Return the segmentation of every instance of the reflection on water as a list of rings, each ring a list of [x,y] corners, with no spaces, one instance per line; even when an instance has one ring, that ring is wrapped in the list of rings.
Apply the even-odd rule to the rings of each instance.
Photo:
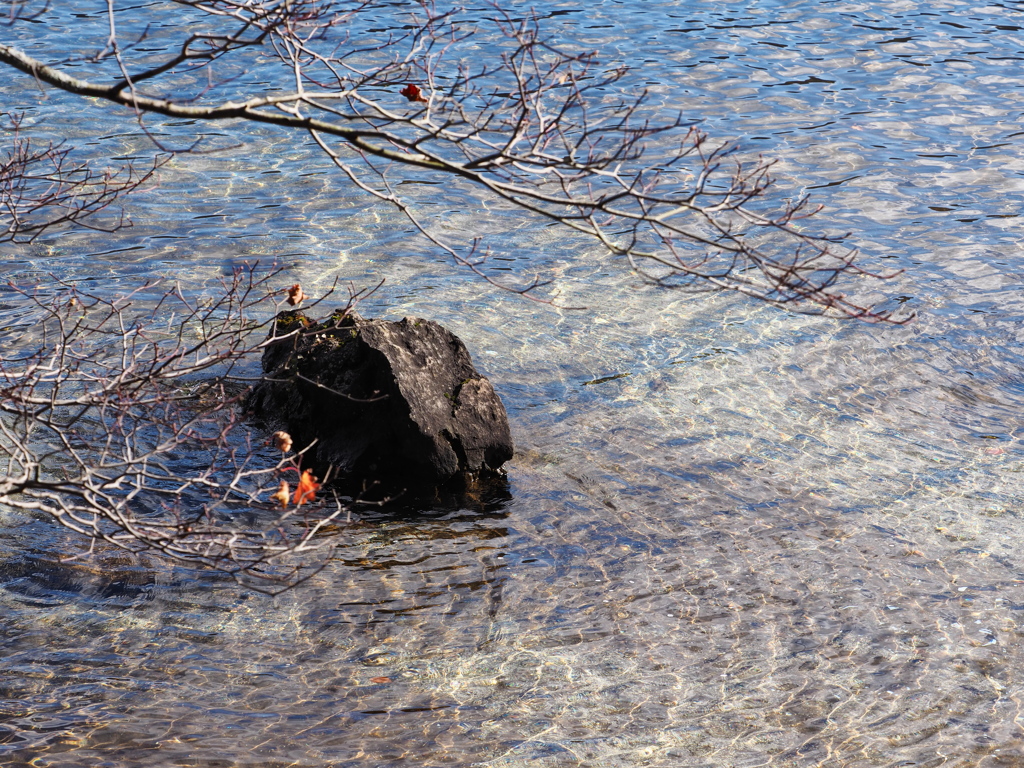
[[[507,402],[520,455],[510,465],[510,499],[432,506],[428,513],[363,510],[326,569],[297,591],[267,599],[203,574],[103,553],[62,565],[55,557],[81,546],[44,522],[7,517],[0,571],[0,762],[41,766],[724,766],[1023,766],[1024,520],[1022,301],[1018,219],[1022,183],[1020,4],[969,6],[952,2],[673,2],[540,3],[559,33],[636,64],[632,86],[652,88],[652,109],[678,108],[774,157],[785,193],[808,189],[829,206],[822,225],[854,229],[865,250],[909,272],[889,284],[892,298],[923,313],[911,327],[877,328],[792,316],[725,297],[667,295],[635,284],[614,265],[559,233],[490,211],[507,258],[543,267],[560,278],[565,305],[588,305],[588,313],[540,307],[484,291],[415,241],[391,212],[345,189],[313,154],[272,132],[245,134],[245,154],[177,159],[157,190],[133,202],[137,226],[114,236],[74,233],[6,253],[7,276],[28,282],[50,272],[118,287],[171,270],[199,288],[242,260],[278,254],[306,286],[387,276],[389,287],[365,313],[435,317],[461,335]],[[479,203],[432,192],[423,199],[456,228],[480,213]],[[17,82],[0,90],[38,119],[34,91]],[[105,145],[141,153],[145,144],[111,128]],[[4,324],[23,322],[19,307],[5,304]]]

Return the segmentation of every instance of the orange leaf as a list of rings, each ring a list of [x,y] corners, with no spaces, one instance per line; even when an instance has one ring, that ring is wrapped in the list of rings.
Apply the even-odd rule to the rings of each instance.
[[[293,498],[294,505],[300,505],[306,501],[314,499],[317,491],[321,486],[316,477],[308,469],[303,471],[301,476]]]
[[[289,500],[289,484],[283,480],[280,483],[278,491],[271,496],[271,500],[278,503],[282,509],[287,508]]]
[[[428,100],[423,96],[420,88],[416,85],[410,83],[399,92],[410,101],[427,103]]]
[[[290,305],[295,306],[299,305],[306,297],[302,289],[300,284],[295,284],[287,290],[287,301]]]

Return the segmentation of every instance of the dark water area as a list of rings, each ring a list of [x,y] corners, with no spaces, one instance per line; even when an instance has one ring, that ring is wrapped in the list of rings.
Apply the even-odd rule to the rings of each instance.
[[[388,280],[365,314],[432,317],[458,333],[506,401],[519,453],[509,466],[509,498],[493,504],[391,515],[367,509],[344,536],[328,567],[298,589],[271,599],[210,575],[107,553],[62,564],[57,558],[84,545],[47,522],[0,511],[0,764],[41,766],[481,766],[987,766],[1024,766],[1024,530],[1022,196],[1024,189],[1024,2],[611,2],[534,4],[546,28],[561,42],[601,50],[603,65],[629,64],[625,90],[649,89],[651,113],[680,112],[718,136],[775,159],[780,197],[809,193],[826,207],[816,224],[828,232],[850,231],[870,265],[907,271],[883,285],[850,286],[920,313],[907,327],[880,327],[795,315],[731,297],[666,293],[643,285],[591,245],[509,212],[459,186],[417,186],[418,205],[455,233],[482,227],[509,267],[556,277],[563,306],[586,305],[584,312],[541,306],[486,288],[415,237],[396,213],[345,185],[313,148],[267,128],[202,127],[211,140],[242,144],[236,152],[176,157],[153,188],[127,203],[135,226],[117,233],[65,232],[27,246],[0,245],[5,278],[55,291],[51,274],[114,294],[150,277],[174,277],[200,293],[241,262],[280,260],[311,294],[340,276],[359,285]],[[15,77],[0,84],[0,100],[46,135],[63,136],[98,156],[145,158],[153,150],[122,116],[48,90],[44,103],[31,80]],[[63,4],[44,22],[0,31],[37,53],[67,32],[104,34],[92,4]],[[6,326],[32,322],[16,298],[4,292],[0,320]],[[189,140],[195,126],[155,122],[168,140]],[[381,4],[365,19],[370,31],[405,8]]]

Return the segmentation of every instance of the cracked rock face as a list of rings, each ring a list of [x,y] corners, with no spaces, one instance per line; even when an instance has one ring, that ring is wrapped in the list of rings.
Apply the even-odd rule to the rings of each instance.
[[[489,381],[475,370],[466,347],[454,334],[432,321],[408,317],[399,322],[336,316],[315,324],[300,312],[284,312],[277,319],[274,335],[282,339],[267,346],[263,356],[264,379],[248,394],[247,410],[270,428],[289,432],[297,451],[312,444],[302,463],[316,473],[357,489],[379,483],[382,487],[407,489],[446,485],[495,473],[513,456],[513,446],[505,408]]]

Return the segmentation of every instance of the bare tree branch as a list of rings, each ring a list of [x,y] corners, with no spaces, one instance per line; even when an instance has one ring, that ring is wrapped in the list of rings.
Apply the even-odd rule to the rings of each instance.
[[[103,231],[112,231],[131,224],[122,210],[104,218],[96,216],[111,207],[114,203],[150,180],[157,169],[168,160],[169,156],[157,157],[150,166],[140,172],[130,165],[116,171],[93,172],[86,163],[74,162],[70,148],[50,143],[39,147],[22,134],[22,115],[7,114],[11,138],[0,160],[0,242],[31,242],[48,230],[70,224]]]
[[[379,3],[315,0],[171,0],[193,18],[159,54],[138,55],[133,43],[121,43],[118,21],[159,21],[167,6],[136,7],[120,11],[107,2],[108,34],[84,65],[79,58],[73,75],[62,63],[65,51],[47,61],[0,42],[0,61],[43,84],[131,109],[144,131],[149,114],[212,122],[247,121],[310,135],[350,183],[398,207],[422,233],[461,264],[495,282],[476,253],[480,242],[471,233],[465,243],[450,243],[407,194],[398,195],[386,176],[392,168],[451,177],[476,187],[484,195],[587,236],[643,278],[667,287],[700,290],[726,290],[799,310],[894,323],[892,316],[848,297],[838,289],[841,277],[892,277],[860,267],[857,251],[843,245],[844,238],[812,234],[803,222],[819,211],[806,200],[772,202],[771,162],[758,158],[743,162],[734,146],[718,145],[679,115],[652,123],[644,95],[612,97],[626,70],[601,68],[595,54],[561,49],[543,36],[535,17],[517,18],[499,5],[492,6],[490,23],[463,28],[457,11],[441,11],[424,0],[394,34],[354,33],[363,12],[378,9]],[[484,37],[494,54],[488,61],[470,57],[465,50]],[[508,288],[536,296],[548,283],[536,278]],[[245,84],[257,67],[274,79],[273,88]]]
[[[61,50],[0,42],[0,62],[44,85],[126,110],[161,151],[165,148],[147,123],[156,115],[222,124],[228,132],[247,122],[271,125],[313,141],[346,182],[398,209],[435,247],[487,281],[539,301],[550,301],[544,277],[523,276],[511,285],[494,277],[478,232],[450,235],[393,173],[469,186],[493,203],[558,224],[567,233],[584,235],[642,278],[672,289],[732,291],[786,308],[875,321],[906,322],[841,293],[840,281],[894,276],[868,271],[842,237],[813,234],[805,226],[820,209],[805,199],[776,201],[771,162],[714,141],[680,116],[652,117],[645,93],[618,97],[626,70],[602,67],[594,53],[559,48],[543,35],[536,19],[490,5],[490,21],[463,26],[463,16],[422,1],[390,31],[368,30],[363,17],[395,8],[373,0],[177,0],[119,8],[114,0],[95,0],[104,29]],[[268,592],[294,585],[320,568],[351,513],[303,467],[287,435],[275,435],[272,447],[239,417],[239,405],[266,345],[305,330],[273,321],[278,308],[305,299],[300,286],[277,290],[278,270],[245,269],[201,299],[177,286],[145,286],[116,298],[85,292],[54,277],[55,297],[14,288],[40,319],[22,331],[8,331],[0,368],[0,505],[49,518],[96,543],[215,569]],[[95,172],[63,145],[32,143],[21,115],[9,115],[10,130],[0,168],[0,242],[28,242],[66,224],[111,231],[129,223],[110,207],[146,182],[174,153],[161,154],[145,169]],[[63,12],[45,2],[11,0],[5,29]],[[368,293],[351,288],[343,315]],[[177,13],[175,26],[159,24],[170,13]],[[204,151],[197,140],[183,152]]]
[[[350,518],[349,507],[324,492],[302,467],[302,454],[290,454],[291,445],[266,448],[260,435],[240,419],[239,403],[258,372],[258,359],[266,345],[285,337],[275,335],[274,313],[284,302],[283,292],[272,288],[281,271],[239,270],[208,299],[189,299],[177,285],[167,286],[155,307],[147,300],[137,307],[134,294],[107,299],[62,283],[60,296],[47,300],[15,288],[43,317],[10,343],[21,353],[0,358],[0,502],[7,507],[45,515],[92,541],[224,572],[255,588],[273,591],[293,586],[321,567],[336,535]],[[368,293],[352,290],[341,313],[346,314]],[[294,496],[287,493],[290,480],[301,481]],[[154,290],[150,283],[135,292]]]

